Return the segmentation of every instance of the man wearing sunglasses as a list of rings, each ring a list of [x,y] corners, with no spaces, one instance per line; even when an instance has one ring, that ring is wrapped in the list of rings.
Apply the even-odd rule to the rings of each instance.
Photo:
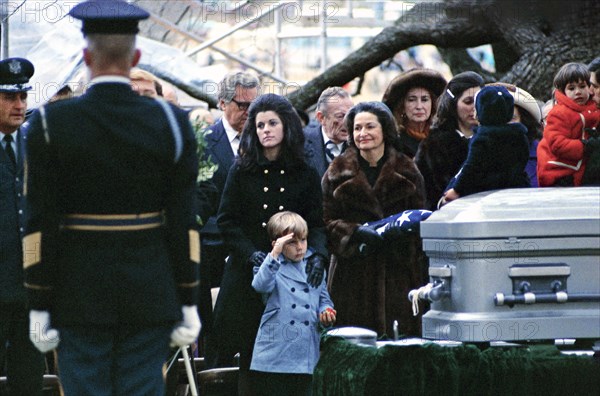
[[[243,128],[248,116],[248,109],[253,100],[258,96],[259,86],[259,79],[252,73],[241,71],[228,73],[219,84],[218,101],[219,108],[223,111],[223,116],[213,125],[209,127],[213,132],[206,136],[207,146],[205,152],[205,157],[209,157],[218,167],[211,180],[218,191],[218,203],[223,191],[228,172],[237,153]],[[201,297],[200,314],[205,325],[202,336],[205,340],[210,332],[212,315],[212,309],[210,289],[220,285],[225,259],[227,254],[216,223],[216,207],[214,215],[208,219],[201,231],[202,250],[200,291]],[[207,353],[211,349],[207,342]],[[215,361],[215,367],[219,365]]]

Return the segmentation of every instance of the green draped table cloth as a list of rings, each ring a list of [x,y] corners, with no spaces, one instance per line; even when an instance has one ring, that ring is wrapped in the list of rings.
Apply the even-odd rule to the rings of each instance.
[[[492,347],[481,350],[475,345],[443,346],[433,343],[403,346],[401,342],[380,347],[356,345],[336,336],[323,336],[321,344],[321,357],[314,371],[313,386],[313,395],[349,396],[360,395],[477,395],[521,395],[525,396],[538,395],[600,395],[600,363],[589,355],[569,355],[561,353],[555,345],[547,345]]]

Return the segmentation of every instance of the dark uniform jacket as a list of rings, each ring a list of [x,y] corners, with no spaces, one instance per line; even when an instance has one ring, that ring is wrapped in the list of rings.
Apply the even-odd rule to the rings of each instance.
[[[51,311],[53,325],[133,323],[163,323],[181,319],[180,305],[196,304],[199,240],[193,211],[195,186],[198,169],[195,139],[185,111],[171,107],[181,131],[179,146],[165,113],[158,101],[137,95],[127,83],[105,82],[92,85],[82,97],[50,104],[46,107],[47,131],[43,127],[39,112],[32,118],[27,146],[28,164],[27,197],[30,203],[31,217],[27,225],[25,269],[26,281],[32,308]],[[165,218],[163,227],[138,230],[90,231],[61,228],[67,215],[79,214],[124,215],[162,212]],[[175,161],[177,147],[181,148],[180,158]]]
[[[333,161],[323,178],[324,212],[330,251],[338,259],[330,270],[330,293],[337,310],[337,326],[357,326],[371,329],[380,334],[392,335],[392,322],[398,319],[401,334],[420,336],[420,317],[413,317],[411,305],[407,297],[409,291],[426,284],[426,262],[421,247],[421,241],[418,235],[410,235],[398,240],[388,242],[375,253],[364,257],[359,255],[357,242],[352,240],[352,235],[359,225],[411,209],[421,209],[424,204],[424,190],[422,177],[411,159],[391,148],[386,147],[387,157],[372,188],[359,163],[357,148],[350,147]]]
[[[296,212],[306,220],[309,228],[308,245],[312,250],[327,256],[326,243],[322,215],[322,195],[319,179],[314,169],[305,165],[296,169],[286,169],[279,161],[270,162],[262,157],[258,169],[254,171],[244,171],[235,163],[230,170],[218,215],[218,224],[230,254],[225,270],[214,312],[214,333],[217,337],[218,349],[235,352],[251,350],[264,307],[260,295],[252,289],[253,267],[246,262],[253,252],[258,251],[269,252],[272,248],[266,228],[269,218],[275,213],[286,210]],[[248,368],[251,356],[243,356],[239,366]]]
[[[5,151],[0,144],[0,303],[25,303],[26,294],[23,285],[23,279],[21,239],[24,233],[24,210],[22,202],[24,151],[24,130],[20,129],[17,135],[17,162],[16,167],[11,161]],[[0,139],[5,135],[0,134]]]

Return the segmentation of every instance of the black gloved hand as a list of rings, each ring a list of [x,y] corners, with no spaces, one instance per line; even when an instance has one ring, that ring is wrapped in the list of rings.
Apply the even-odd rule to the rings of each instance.
[[[327,264],[327,259],[323,255],[316,253],[307,258],[306,270],[307,276],[307,281],[311,287],[315,288],[319,286],[323,281],[325,272],[325,268]]]
[[[253,266],[258,266],[258,267],[262,264],[265,259],[267,255],[265,252],[260,251],[256,251],[254,252],[253,252],[249,258],[248,257],[247,263]]]
[[[586,154],[591,153],[599,149],[600,149],[600,138],[596,137],[592,137],[588,139],[583,139],[581,140],[584,145],[584,151]]]
[[[382,235],[383,237],[386,242],[391,242],[396,241],[400,239],[406,235],[408,235],[408,232],[403,229],[399,226],[390,226],[385,229],[385,230]]]
[[[351,237],[351,241],[359,244],[359,252],[363,255],[367,255],[372,253],[385,244],[382,236],[377,233],[373,228],[366,226],[359,226],[354,232]]]

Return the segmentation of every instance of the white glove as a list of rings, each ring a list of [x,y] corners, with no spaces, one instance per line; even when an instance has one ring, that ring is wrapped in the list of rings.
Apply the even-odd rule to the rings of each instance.
[[[187,305],[182,307],[183,321],[175,326],[171,334],[171,346],[183,347],[191,344],[197,340],[201,329],[201,324],[196,305],[191,306]]]
[[[51,328],[50,321],[50,315],[48,311],[31,310],[29,313],[29,337],[36,349],[45,354],[45,353],[54,349],[57,347],[60,341],[58,330]]]

